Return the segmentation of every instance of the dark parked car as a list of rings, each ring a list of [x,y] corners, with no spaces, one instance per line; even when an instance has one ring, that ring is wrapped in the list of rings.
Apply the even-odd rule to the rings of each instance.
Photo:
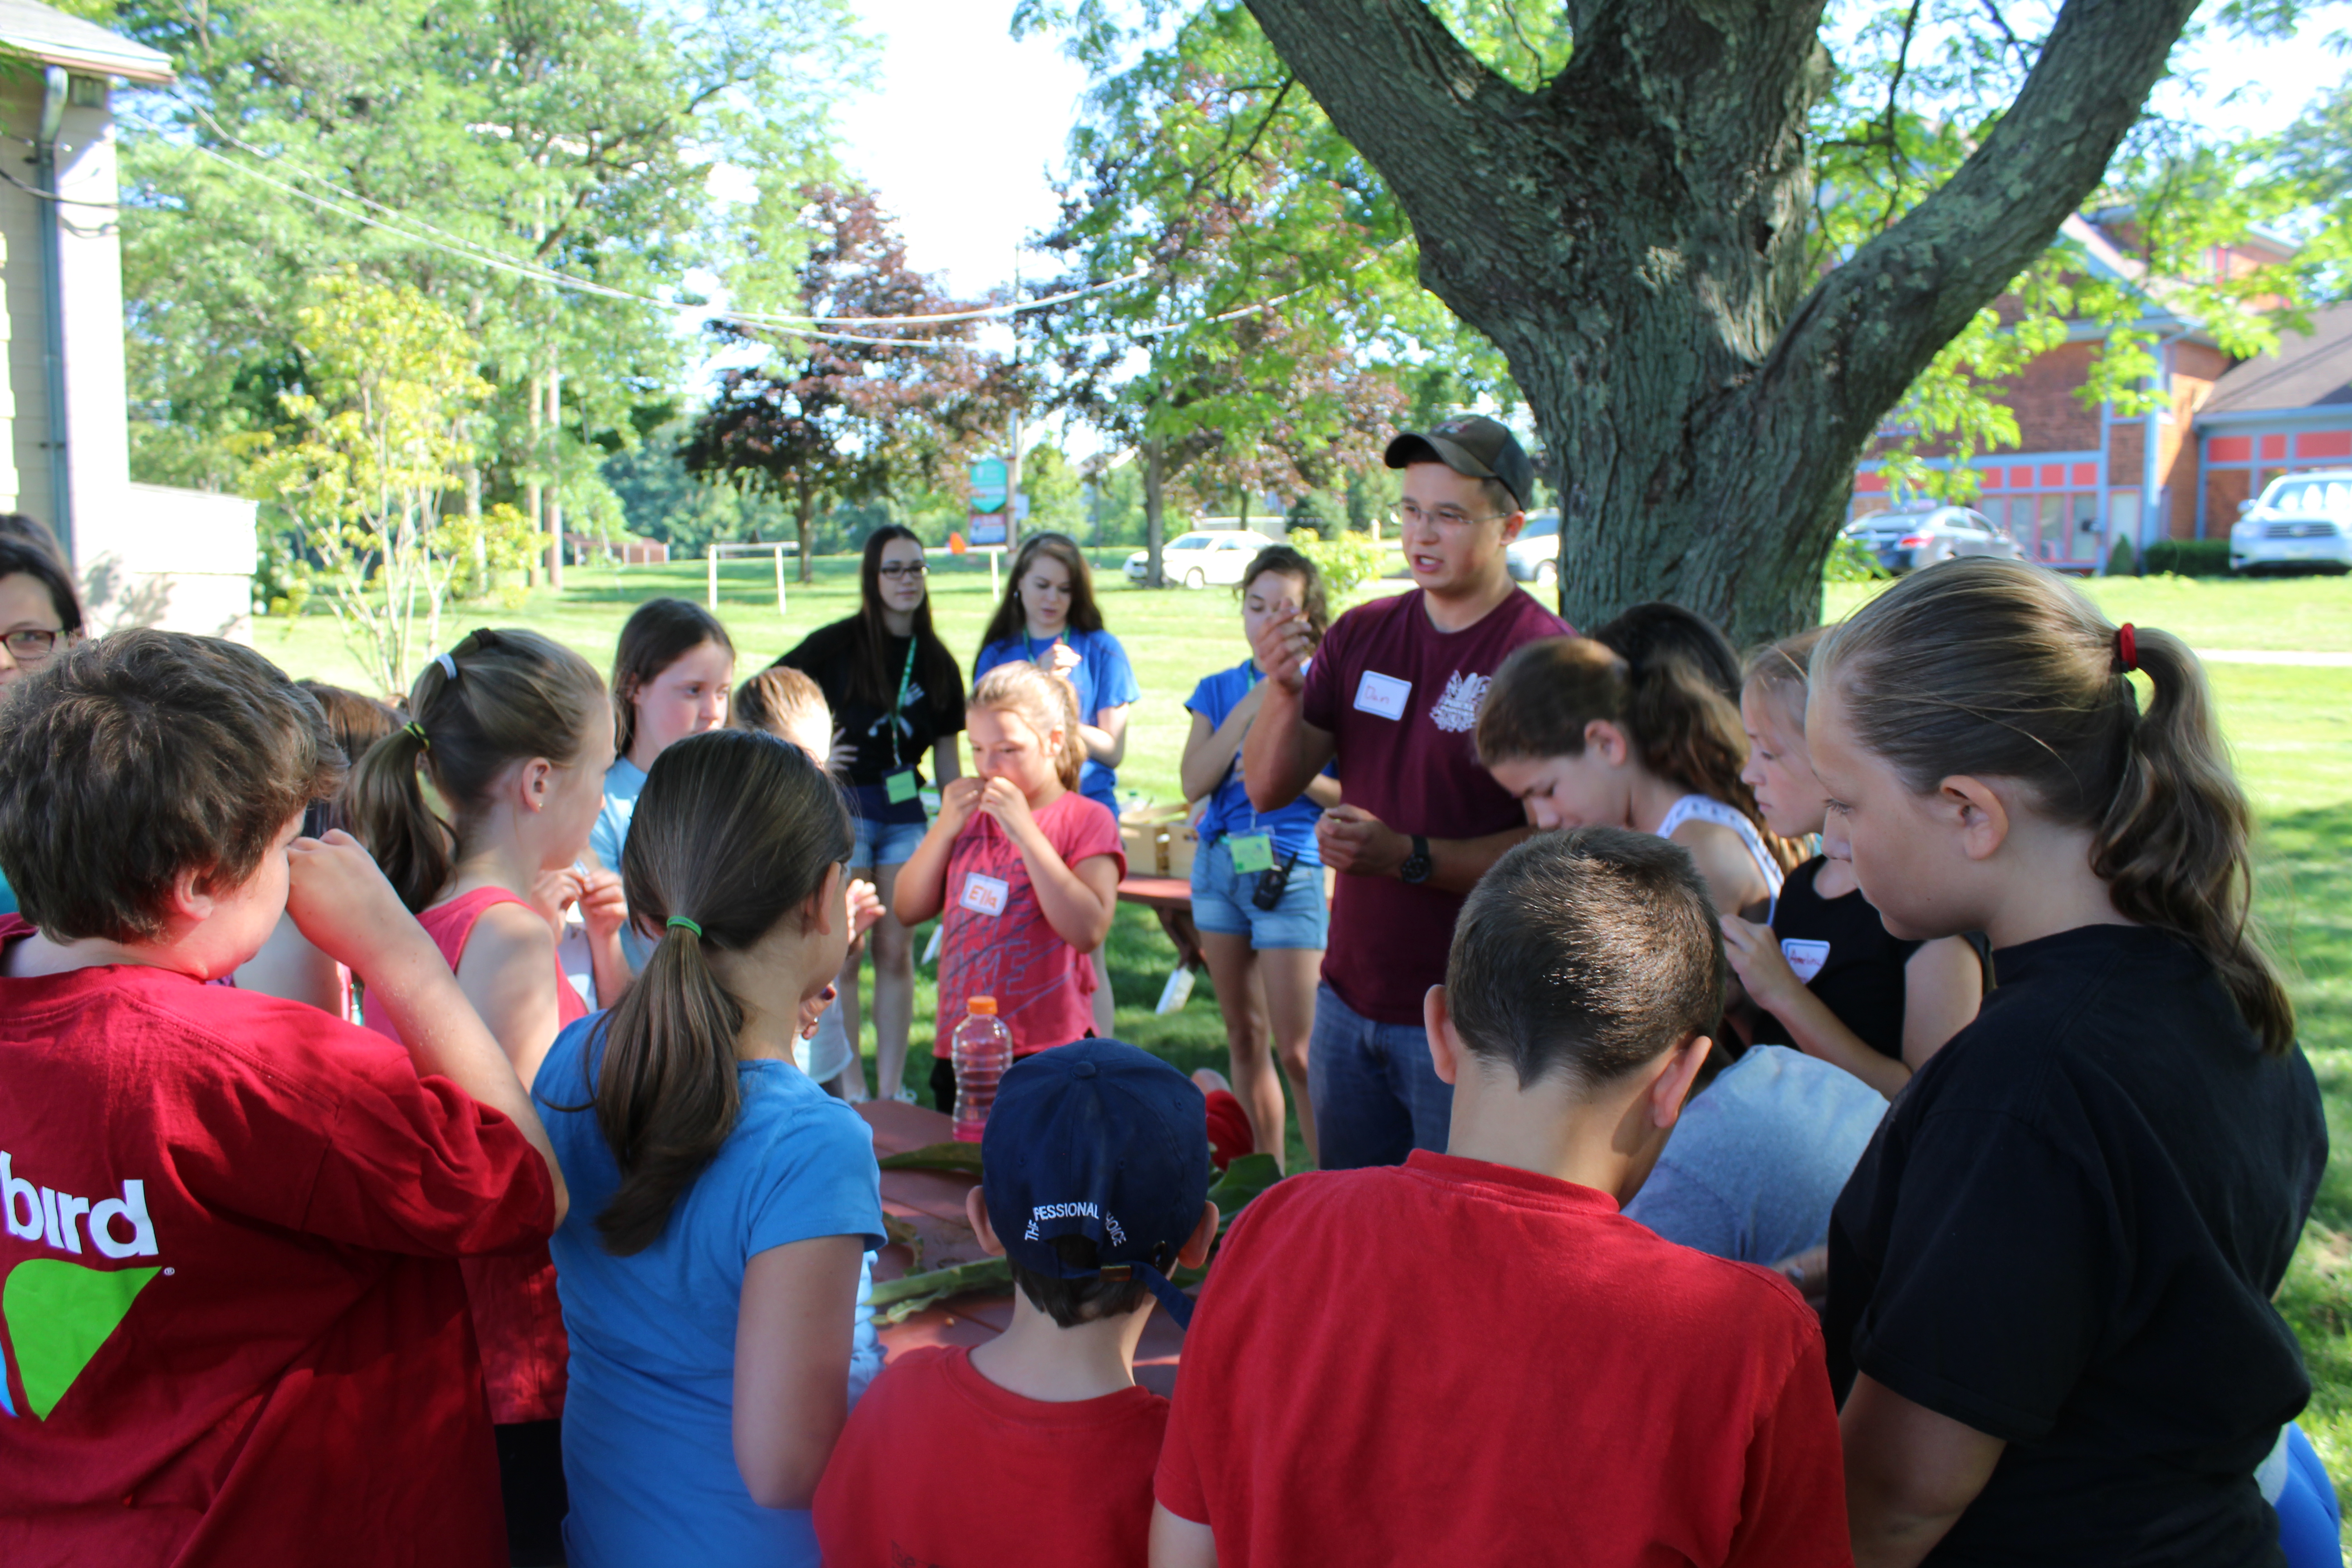
[[[1862,542],[1885,572],[1899,574],[1961,556],[1984,555],[2022,560],[2026,554],[2006,530],[1973,510],[1957,506],[1935,505],[1885,511],[1857,520],[1843,530],[1843,537]]]

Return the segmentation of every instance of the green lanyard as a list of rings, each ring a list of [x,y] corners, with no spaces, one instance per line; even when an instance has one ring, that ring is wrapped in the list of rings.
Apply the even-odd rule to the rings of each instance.
[[[915,637],[910,636],[901,679],[890,710],[888,725],[893,752],[893,771],[904,766],[899,738],[905,724],[902,714],[910,686],[917,649]]]

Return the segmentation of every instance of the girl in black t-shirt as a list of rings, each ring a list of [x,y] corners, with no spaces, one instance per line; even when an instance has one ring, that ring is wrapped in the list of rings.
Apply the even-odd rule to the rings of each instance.
[[[1725,914],[1726,957],[1758,1011],[1751,1044],[1788,1044],[1847,1070],[1891,1100],[1916,1068],[1976,1015],[1983,992],[1982,971],[1973,949],[1958,935],[1921,942],[1894,938],[1860,890],[1846,852],[1843,825],[1826,821],[1825,793],[1808,761],[1803,734],[1808,658],[1821,630],[1767,646],[1748,661],[1739,710],[1750,747],[1742,774],[1768,826],[1785,840],[1822,834],[1823,852],[1790,871],[1762,925]]]
[[[2111,624],[2063,578],[2023,563],[1968,557],[1910,575],[1831,633],[1814,653],[1805,722],[1811,761],[1848,834],[1857,881],[1895,937],[1921,941],[1980,929],[1991,937],[2000,982],[1973,1021],[1912,1078],[1864,1152],[1832,1215],[1825,1336],[1841,1391],[1850,1521],[1857,1563],[2247,1566],[2276,1562],[2277,1522],[2253,1474],[2311,1392],[2294,1337],[2272,1306],[2326,1162],[2326,1133],[2285,990],[2250,931],[2249,810],[2229,768],[2200,666],[2178,638]]]
[[[775,662],[814,678],[831,708],[837,731],[831,767],[850,795],[856,837],[852,872],[873,882],[886,910],[890,907],[898,872],[928,830],[928,816],[919,791],[924,784],[943,784],[961,776],[957,737],[964,728],[964,692],[961,668],[932,628],[924,550],[916,533],[901,525],[885,525],[866,539],[861,564],[861,605],[858,615],[819,627]],[[907,930],[887,913],[871,933],[877,1098],[913,1099],[901,1084],[913,1000],[912,956]],[[838,982],[843,1022],[853,1043],[858,1037],[858,950],[852,948]],[[862,1068],[856,1069],[849,1084],[863,1097]],[[929,752],[932,775],[927,781],[920,766]]]

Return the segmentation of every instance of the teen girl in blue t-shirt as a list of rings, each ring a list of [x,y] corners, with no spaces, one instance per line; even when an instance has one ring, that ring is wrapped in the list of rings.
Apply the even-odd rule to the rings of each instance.
[[[1082,764],[1077,792],[1118,816],[1115,771],[1124,757],[1129,710],[1141,693],[1123,647],[1104,626],[1086,559],[1073,541],[1058,532],[1028,535],[1015,553],[1006,591],[986,626],[973,669],[974,682],[997,666],[1024,661],[1068,681],[1076,696]],[[1113,1001],[1105,948],[1097,947],[1092,957],[1097,984],[1094,998],[1095,1030],[1104,1037],[1113,1034]]]
[[[617,1006],[564,1030],[532,1087],[574,1203],[552,1243],[572,1362],[564,1425],[568,1560],[580,1568],[676,1562],[709,1568],[819,1563],[807,1508],[846,1415],[853,1382],[878,1367],[870,1322],[858,1305],[866,1251],[884,1244],[877,1167],[866,1123],[793,1066],[793,1041],[813,1033],[850,936],[845,884],[853,833],[838,788],[800,748],[763,733],[723,730],[680,740],[654,761],[632,821],[621,872],[633,913],[662,933],[643,973]]]
[[[1181,779],[1187,799],[1205,802],[1197,825],[1201,847],[1192,867],[1192,912],[1225,1023],[1234,1091],[1247,1112],[1257,1149],[1283,1162],[1285,1100],[1271,1058],[1278,1056],[1297,1102],[1301,1134],[1311,1159],[1316,1144],[1307,1072],[1316,994],[1328,919],[1315,826],[1325,806],[1339,803],[1339,783],[1326,773],[1297,800],[1270,813],[1255,810],[1244,786],[1240,749],[1263,700],[1263,679],[1252,659],[1202,679],[1185,705],[1193,716],[1181,763]],[[1311,637],[1318,642],[1329,617],[1319,574],[1312,562],[1288,545],[1272,545],[1255,557],[1240,585],[1244,640],[1253,646],[1265,624],[1284,613],[1303,614]],[[1265,1016],[1255,1003],[1263,992]]]

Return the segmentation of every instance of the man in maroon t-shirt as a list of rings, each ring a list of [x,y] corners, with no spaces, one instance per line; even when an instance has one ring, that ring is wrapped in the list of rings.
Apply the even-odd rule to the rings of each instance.
[[[1521,529],[1534,471],[1526,451],[1503,425],[1467,416],[1392,439],[1384,460],[1402,471],[1402,543],[1414,590],[1360,605],[1340,617],[1315,649],[1300,616],[1269,621],[1253,651],[1266,679],[1262,709],[1244,742],[1244,776],[1252,803],[1267,811],[1294,799],[1335,758],[1345,803],[1326,812],[1317,829],[1324,863],[1340,871],[1309,1048],[1309,1077],[1323,1169],[1400,1163],[1411,1150],[1444,1148],[1452,1092],[1433,1070],[1422,1023],[1424,993],[1443,980],[1447,948],[1464,897],[1495,860],[1528,833],[1521,805],[1477,763],[1472,734],[1481,697],[1503,659],[1522,644],[1572,630],[1510,581],[1504,552]]]

